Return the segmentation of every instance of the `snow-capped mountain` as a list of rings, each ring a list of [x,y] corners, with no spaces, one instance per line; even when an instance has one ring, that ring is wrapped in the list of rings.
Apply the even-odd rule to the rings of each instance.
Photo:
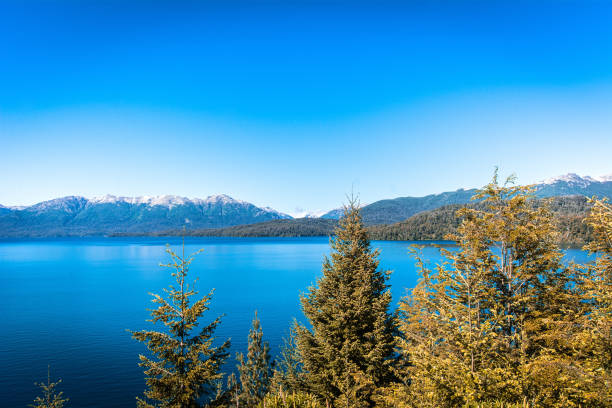
[[[539,184],[550,185],[559,183],[563,183],[585,187],[593,183],[604,183],[612,181],[612,174],[596,177],[586,176],[582,177],[575,173],[569,173],[564,175],[550,178],[544,180]]]
[[[293,218],[268,207],[258,207],[250,203],[221,194],[210,196],[204,199],[168,195],[158,196],[125,197],[109,195],[89,199],[77,196],[70,196],[47,201],[26,207],[10,207],[0,206],[0,237],[33,236],[102,235],[116,233],[137,233],[160,232],[185,227],[192,229],[219,228],[273,220]],[[362,218],[367,225],[388,224],[403,221],[420,212],[431,210],[450,204],[464,204],[469,203],[476,189],[459,190],[420,197],[402,197],[377,201],[362,207]],[[580,176],[574,173],[547,179],[535,185],[537,197],[569,196],[580,195],[612,198],[612,174],[598,177]],[[343,214],[343,209],[336,209],[323,214],[297,209],[294,218],[312,218],[337,219]]]
[[[0,236],[54,236],[77,235],[101,235],[115,233],[142,233],[182,228],[186,226],[191,229],[215,228],[254,223],[277,219],[286,219],[291,217],[268,207],[262,208],[241,200],[237,200],[227,195],[215,195],[202,199],[167,195],[161,196],[121,197],[110,195],[89,199],[77,196],[70,196],[46,201],[23,208],[0,207]]]
[[[450,204],[465,204],[469,202],[477,189],[460,189],[455,191],[429,195],[422,197],[402,197],[377,201],[362,208],[362,216],[365,223],[369,225],[382,224],[388,224],[402,221],[420,212],[431,210]],[[603,176],[595,177],[586,176],[582,177],[574,173],[564,175],[547,179],[535,185],[536,189],[535,195],[540,198],[558,196],[569,196],[580,195],[589,197],[594,196],[612,198],[612,174]],[[325,214],[320,218],[331,219],[339,219],[342,214],[342,209],[335,209]]]
[[[319,218],[323,215],[327,213],[327,211],[323,210],[308,211],[303,209],[296,209],[296,211],[292,213],[292,217],[297,219],[302,218]]]
[[[195,198],[190,198],[173,195],[149,196],[127,197],[121,196],[107,195],[93,198],[87,201],[93,204],[106,204],[125,203],[135,205],[162,206],[170,208],[177,206],[188,204],[199,205],[218,203],[225,204],[241,204],[246,205],[250,203],[236,199],[224,194],[214,195],[209,196],[205,199]]]
[[[536,194],[541,197],[577,195],[605,197],[612,197],[612,174],[596,177],[586,176],[582,177],[574,173],[568,173],[568,174],[547,179],[536,185],[537,190]]]

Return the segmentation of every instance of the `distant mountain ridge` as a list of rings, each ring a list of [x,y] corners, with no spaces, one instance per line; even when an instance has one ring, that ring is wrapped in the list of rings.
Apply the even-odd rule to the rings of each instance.
[[[89,199],[78,196],[71,196],[45,201],[28,207],[9,207],[0,205],[0,237],[39,237],[132,234],[137,235],[181,230],[185,225],[189,230],[207,230],[206,235],[216,229],[218,233],[254,236],[258,234],[311,235],[331,230],[333,223],[301,221],[293,223],[277,223],[245,229],[231,227],[263,223],[269,221],[294,219],[269,207],[260,207],[222,194],[209,196],[205,199],[180,197],[171,195],[159,196],[125,197],[109,195]],[[362,215],[367,226],[395,224],[407,220],[417,214],[445,207],[470,203],[477,189],[459,190],[420,197],[403,197],[377,201],[362,207]],[[548,179],[535,185],[537,197],[594,196],[612,198],[612,175],[597,178],[570,173],[565,175]],[[338,220],[342,214],[342,209],[335,209],[319,217],[324,220]],[[304,220],[316,220],[319,213],[310,213],[303,211]]]
[[[483,209],[483,204],[478,202],[472,202],[468,204],[450,204],[431,210],[421,212],[399,223],[374,225],[367,228],[370,239],[377,240],[422,241],[432,240],[437,241],[446,239],[447,235],[456,233],[461,220],[457,215],[458,210],[465,207]],[[187,235],[199,237],[304,237],[327,236],[332,235],[339,222],[338,220],[317,218],[300,218],[267,221],[259,223],[214,229],[190,230],[186,231]],[[548,203],[558,232],[557,238],[560,245],[572,247],[581,247],[592,239],[592,229],[583,221],[591,207],[586,197],[574,195],[572,196],[552,197]],[[179,229],[140,235],[151,236],[180,236],[185,233]],[[541,205],[543,199],[535,199],[535,205]],[[121,237],[128,234],[116,234]]]
[[[429,195],[422,197],[402,197],[377,201],[363,207],[361,212],[365,225],[391,224],[401,222],[421,212],[433,210],[444,206],[456,204],[468,204],[478,189],[460,189],[455,191]],[[582,177],[574,173],[569,173],[565,175],[548,179],[534,185],[536,189],[535,193],[536,197],[541,198],[563,196],[594,196],[612,198],[612,174],[595,178],[588,176]],[[335,209],[325,214],[320,218],[329,219],[339,219],[342,214],[342,209]]]
[[[204,199],[191,199],[179,196],[133,197],[120,197],[107,195],[90,199],[78,196],[70,196],[46,201],[23,208],[13,208],[2,206],[0,210],[0,236],[12,237],[76,236],[85,235],[104,235],[116,233],[144,233],[182,227],[184,225],[190,228],[220,228],[279,219],[286,219],[291,217],[270,208],[261,208],[247,202],[234,199],[226,195],[214,195]]]
[[[590,197],[595,195],[602,198],[605,197],[612,198],[612,174],[599,177],[592,177],[588,176],[582,177],[574,173],[569,173],[562,176],[547,179],[536,185],[536,195],[539,197],[564,196],[578,195]]]

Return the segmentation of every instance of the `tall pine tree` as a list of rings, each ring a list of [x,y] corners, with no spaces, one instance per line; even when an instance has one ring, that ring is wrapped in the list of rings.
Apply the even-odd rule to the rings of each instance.
[[[272,370],[269,343],[263,341],[263,332],[256,312],[248,338],[248,347],[246,359],[242,353],[238,353],[237,357],[240,385],[240,392],[237,394],[238,406],[243,407],[254,407],[262,401],[267,392],[270,385],[272,374]]]
[[[301,300],[304,313],[312,328],[300,325],[297,329],[297,343],[306,382],[314,394],[338,407],[368,407],[374,405],[372,398],[376,387],[384,386],[394,380],[395,344],[394,334],[395,320],[389,310],[391,297],[387,282],[390,272],[379,269],[378,251],[371,249],[366,229],[363,224],[358,204],[355,199],[351,198],[335,232],[335,236],[330,239],[331,257],[324,260],[323,275]]]
[[[164,290],[166,297],[153,293],[153,302],[159,306],[151,312],[153,323],[162,323],[165,327],[165,331],[151,331],[145,330],[132,333],[133,338],[146,344],[153,357],[140,355],[140,366],[145,367],[147,389],[144,399],[137,398],[138,407],[190,408],[200,406],[200,399],[215,394],[215,382],[221,379],[220,367],[228,356],[229,340],[217,347],[213,346],[213,333],[220,322],[220,318],[199,329],[200,318],[208,309],[213,292],[193,302],[192,298],[198,294],[186,281],[190,265],[197,253],[185,257],[185,246],[183,241],[182,255],[178,255],[169,248],[165,251],[171,256],[171,262],[162,266],[174,269],[172,275],[176,281],[176,285]]]

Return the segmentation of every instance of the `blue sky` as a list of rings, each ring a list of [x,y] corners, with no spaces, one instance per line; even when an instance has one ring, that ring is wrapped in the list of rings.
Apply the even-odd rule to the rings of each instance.
[[[612,3],[601,1],[469,1],[362,2],[288,1],[280,2],[48,1],[0,1],[0,204],[9,205],[28,204],[64,195],[147,195],[170,194],[198,197],[221,193],[290,213],[338,207],[352,187],[365,202],[400,196],[416,196],[485,184],[497,165],[505,175],[514,171],[524,184],[568,172],[594,176],[612,173]]]

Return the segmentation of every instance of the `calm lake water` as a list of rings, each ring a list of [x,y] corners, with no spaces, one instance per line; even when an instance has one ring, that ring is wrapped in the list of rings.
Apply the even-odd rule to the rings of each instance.
[[[143,345],[133,341],[127,331],[149,328],[150,292],[159,292],[172,282],[169,269],[158,266],[169,258],[164,251],[166,242],[178,250],[181,240],[169,238],[90,238],[46,240],[0,241],[0,311],[4,319],[0,331],[0,397],[3,407],[26,407],[38,393],[33,383],[46,379],[47,364],[51,365],[52,376],[63,380],[61,387],[73,407],[135,407],[135,397],[141,395],[145,387],[142,370],[138,365],[138,355],[146,350]],[[216,333],[218,339],[232,338],[232,353],[245,350],[247,336],[254,311],[258,312],[266,338],[275,354],[294,318],[303,321],[298,298],[320,276],[323,257],[329,253],[328,239],[324,238],[256,238],[191,238],[186,241],[186,253],[205,248],[192,264],[191,278],[198,278],[197,288],[203,293],[215,288],[211,311],[205,316],[207,322],[220,314],[226,314]],[[393,270],[391,281],[394,305],[418,280],[414,261],[406,252],[411,242],[374,241],[372,246],[381,250],[381,267]],[[428,246],[423,253],[431,263],[440,260],[437,248]],[[582,262],[587,255],[581,250],[567,250],[567,258]],[[225,368],[230,371],[235,363],[232,359]]]

